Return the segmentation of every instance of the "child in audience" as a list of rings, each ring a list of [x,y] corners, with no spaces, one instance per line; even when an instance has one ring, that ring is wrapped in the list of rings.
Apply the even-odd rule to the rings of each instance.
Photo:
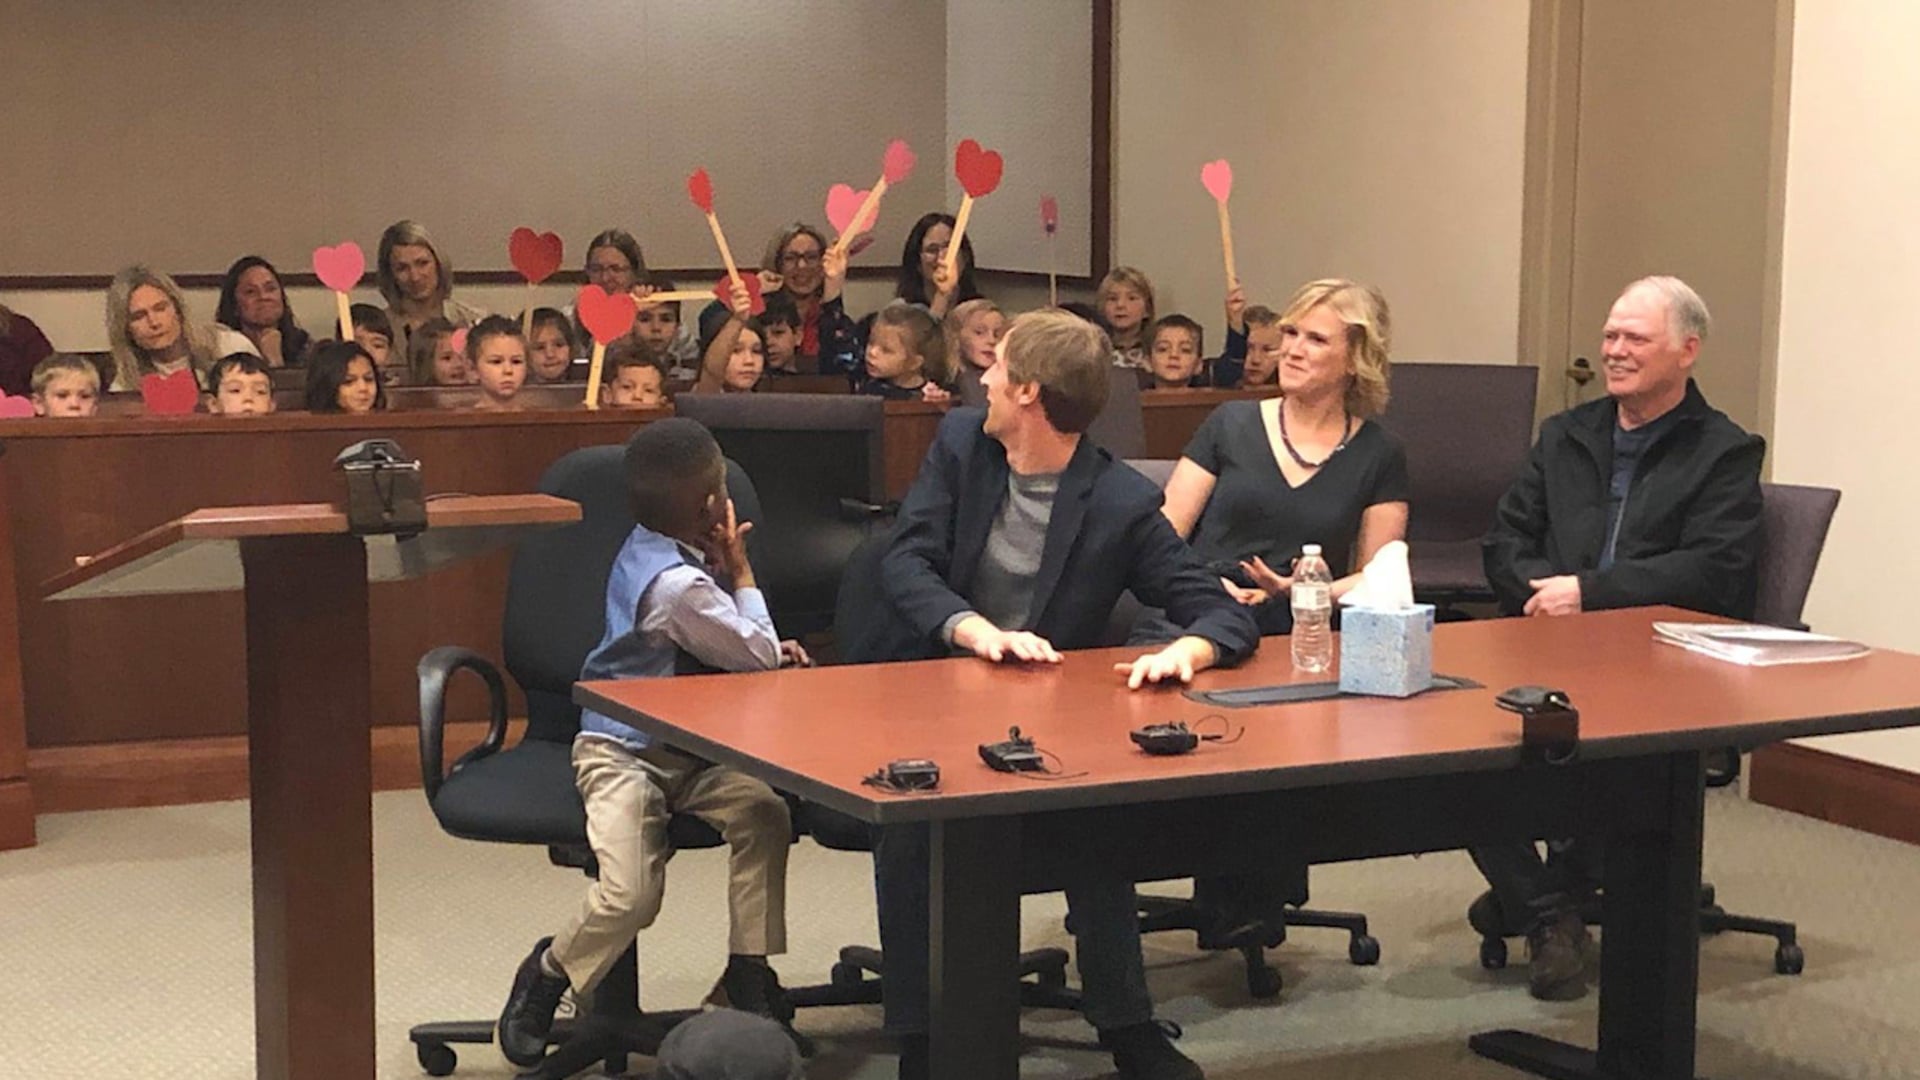
[[[571,320],[562,312],[549,306],[534,309],[531,320],[532,335],[528,343],[528,374],[530,382],[547,383],[570,381],[576,349]]]
[[[1007,321],[1003,312],[993,301],[982,297],[960,303],[949,313],[943,322],[945,345],[954,375],[956,393],[965,404],[984,404],[984,393],[980,381],[982,374],[994,363],[994,351],[1004,333]]]
[[[443,319],[433,319],[421,325],[408,342],[407,355],[411,386],[457,386],[470,385],[476,380],[464,353],[453,345],[454,325]]]
[[[66,418],[87,418],[95,415],[101,390],[100,371],[85,358],[70,354],[54,353],[40,360],[30,374],[30,396],[36,416]]]
[[[1172,389],[1193,386],[1200,375],[1202,364],[1204,333],[1199,323],[1181,314],[1172,314],[1156,321],[1153,327],[1149,358],[1151,384],[1145,389]]]
[[[469,332],[465,348],[467,362],[481,393],[474,407],[482,411],[514,411],[525,404],[515,400],[527,376],[527,344],[517,321],[498,315],[485,317]]]
[[[750,296],[744,286],[734,287],[731,310],[723,321],[716,318],[703,318],[703,362],[701,375],[694,388],[696,392],[750,392],[756,388],[765,370],[767,330],[761,320],[751,314]]]
[[[382,382],[387,385],[404,385],[408,379],[404,355],[394,348],[392,326],[383,309],[371,304],[357,303],[350,306],[350,315],[354,338],[372,358]]]
[[[1150,331],[1156,319],[1153,286],[1144,273],[1132,267],[1120,266],[1111,270],[1102,281],[1098,291],[1099,310],[1108,330],[1116,353],[1115,363],[1120,366],[1146,370]]]
[[[209,394],[207,409],[210,414],[229,416],[271,414],[275,409],[271,376],[263,359],[246,353],[233,353],[221,358],[208,371],[207,379]]]
[[[721,833],[729,848],[729,959],[708,1001],[788,1023],[794,1010],[766,957],[785,952],[785,883],[791,828],[786,801],[763,782],[726,766],[710,764],[598,712],[584,710],[572,752],[576,781],[585,807],[588,837],[600,871],[581,907],[553,937],[541,939],[520,964],[497,1028],[501,1051],[514,1065],[531,1066],[542,1060],[556,1008],[569,986],[584,1000],[659,913],[668,858],[667,821],[675,811],[697,816]],[[747,557],[745,533],[727,493],[725,460],[708,429],[687,418],[667,418],[643,425],[627,442],[625,460],[630,503],[636,520],[607,581],[604,633],[584,663],[580,679],[670,677],[685,670],[757,671],[810,662],[798,644],[779,640]]]
[[[1246,329],[1246,354],[1240,377],[1233,385],[1239,388],[1247,388],[1277,384],[1279,363],[1284,347],[1284,336],[1279,313],[1263,305],[1254,305],[1244,309]]]
[[[650,352],[635,343],[621,342],[609,348],[605,361],[612,373],[607,389],[607,402],[613,407],[660,407],[669,403],[667,368],[664,358]]]
[[[766,374],[772,376],[800,374],[799,349],[802,338],[803,317],[797,304],[788,292],[780,290],[766,296],[764,310],[758,318],[765,332],[764,346]]]
[[[677,288],[673,280],[661,274],[649,273],[634,295],[641,303],[631,336],[668,361],[670,379],[684,383],[696,380],[702,351],[697,334],[682,323],[682,306],[679,302],[651,304],[645,302],[646,293],[672,291]]]
[[[306,408],[312,413],[334,413],[363,414],[386,409],[385,387],[367,350],[356,342],[326,342],[314,350],[307,365]]]
[[[926,308],[896,300],[876,313],[867,341],[865,375],[855,388],[858,393],[880,396],[889,400],[944,400],[952,395],[940,384],[949,377],[944,336],[939,324]]]

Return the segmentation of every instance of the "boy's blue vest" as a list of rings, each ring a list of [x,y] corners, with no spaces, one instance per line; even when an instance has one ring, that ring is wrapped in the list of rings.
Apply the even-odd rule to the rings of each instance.
[[[619,552],[608,580],[604,636],[584,662],[580,679],[588,680],[670,676],[677,673],[710,670],[670,642],[649,643],[636,631],[641,620],[640,601],[658,575],[676,566],[691,565],[679,545],[670,538],[636,525]],[[647,748],[651,738],[628,725],[594,711],[582,709],[580,732],[612,738],[636,750]]]

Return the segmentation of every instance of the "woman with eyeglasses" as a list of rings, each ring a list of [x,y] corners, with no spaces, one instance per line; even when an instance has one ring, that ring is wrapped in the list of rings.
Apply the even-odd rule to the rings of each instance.
[[[971,237],[962,237],[960,258],[956,261],[957,281],[944,281],[940,272],[956,222],[952,215],[940,211],[922,215],[911,230],[903,248],[896,285],[896,298],[927,307],[935,319],[942,319],[954,306],[982,296],[974,280],[975,263]]]

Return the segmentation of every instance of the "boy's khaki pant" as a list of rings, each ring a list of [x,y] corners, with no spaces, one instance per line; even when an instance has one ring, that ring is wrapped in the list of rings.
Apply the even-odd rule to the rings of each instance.
[[[599,877],[590,888],[581,909],[552,940],[552,954],[578,993],[590,993],[640,931],[655,922],[664,894],[664,867],[672,852],[666,834],[671,813],[692,814],[719,830],[730,848],[730,953],[771,956],[785,952],[784,896],[791,827],[787,803],[763,782],[728,768],[713,765],[656,743],[638,754],[611,740],[579,737],[571,747],[576,780],[586,808],[588,840],[599,864]]]

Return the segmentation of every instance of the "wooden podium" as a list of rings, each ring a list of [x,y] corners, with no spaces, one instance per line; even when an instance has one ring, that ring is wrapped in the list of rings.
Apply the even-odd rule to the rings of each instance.
[[[351,535],[344,511],[327,503],[202,509],[135,537],[43,583],[46,599],[244,591],[251,815],[257,1076],[264,1078],[369,1078],[375,1075],[374,950],[371,827],[369,583],[411,578],[512,542],[526,531],[580,520],[577,504],[543,495],[445,497],[427,502],[428,528],[413,539]],[[227,643],[179,641],[181,650],[217,648]]]

